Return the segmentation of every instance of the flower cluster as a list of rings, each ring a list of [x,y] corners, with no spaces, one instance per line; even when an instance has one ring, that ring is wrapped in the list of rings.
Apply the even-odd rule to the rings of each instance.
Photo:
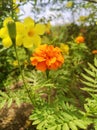
[[[76,36],[75,42],[79,44],[80,43],[84,43],[85,40],[83,36],[78,36],[77,38]]]
[[[17,21],[15,22],[16,26],[16,45],[19,46],[23,45],[26,48],[30,48],[34,46],[37,46],[41,44],[41,35],[43,35],[44,34],[46,30],[46,26],[44,24],[38,23],[36,24],[34,20],[32,18],[28,17],[23,20],[25,21],[19,22],[21,21]],[[3,27],[0,30],[0,38],[2,38],[2,44],[6,47],[10,47],[12,44],[12,42],[8,32],[7,24],[11,21],[15,21],[11,18],[9,17],[5,19],[3,23]]]
[[[35,53],[32,55],[31,60],[31,64],[34,66],[36,66],[36,69],[42,71],[51,70],[55,70],[60,67],[62,67],[60,66],[64,63],[64,59],[61,53],[61,52],[60,48],[56,47],[52,46],[54,45],[49,45],[45,44],[44,45],[40,45],[40,47],[36,49]]]

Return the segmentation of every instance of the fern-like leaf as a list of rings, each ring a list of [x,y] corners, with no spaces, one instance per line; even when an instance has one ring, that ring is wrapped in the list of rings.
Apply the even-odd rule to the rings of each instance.
[[[88,63],[89,69],[84,68],[86,69],[84,69],[86,73],[85,74],[83,73],[81,74],[83,78],[84,79],[80,81],[85,85],[87,86],[83,88],[81,88],[85,91],[86,91],[91,94],[96,93],[97,93],[97,67],[94,65],[90,63]],[[95,65],[97,61],[97,60],[96,58],[95,61]]]

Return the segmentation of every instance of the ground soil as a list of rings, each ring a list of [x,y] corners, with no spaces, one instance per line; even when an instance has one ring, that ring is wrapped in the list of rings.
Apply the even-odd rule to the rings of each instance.
[[[23,103],[19,108],[14,102],[10,108],[7,108],[6,106],[1,110],[0,111],[0,130],[36,130],[34,126],[32,126],[32,122],[29,120],[29,116],[31,113],[33,109],[33,106],[29,104]]]

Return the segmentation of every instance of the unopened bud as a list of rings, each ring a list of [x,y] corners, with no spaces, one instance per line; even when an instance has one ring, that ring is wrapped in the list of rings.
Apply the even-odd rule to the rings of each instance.
[[[16,25],[14,21],[9,21],[7,24],[8,32],[10,37],[13,43],[14,41],[15,43],[16,37]]]

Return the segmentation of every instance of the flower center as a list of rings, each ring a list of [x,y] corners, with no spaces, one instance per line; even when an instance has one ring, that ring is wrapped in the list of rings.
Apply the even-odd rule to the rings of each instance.
[[[28,32],[28,34],[31,38],[34,34],[34,30],[33,32],[32,30]]]

